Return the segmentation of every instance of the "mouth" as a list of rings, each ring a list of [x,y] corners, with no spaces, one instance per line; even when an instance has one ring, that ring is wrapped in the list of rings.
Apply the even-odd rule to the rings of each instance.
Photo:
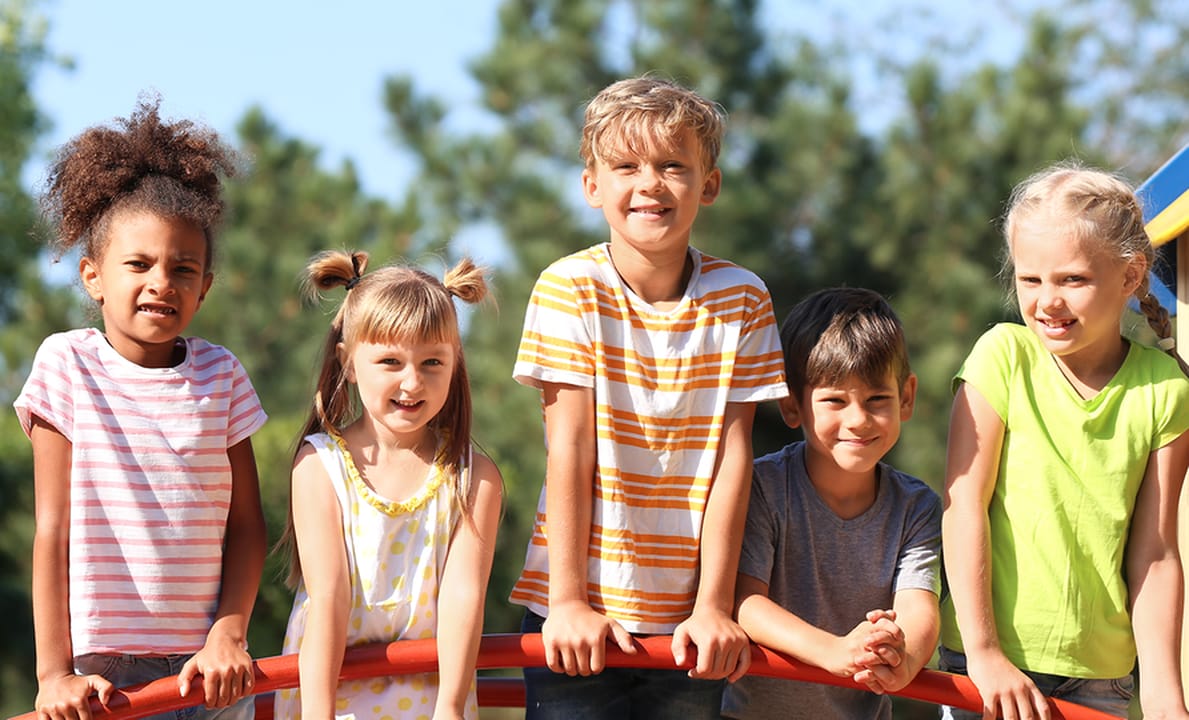
[[[177,311],[175,308],[166,305],[152,304],[142,304],[137,307],[137,312],[142,313],[160,316],[167,316],[176,315]]]
[[[398,400],[393,403],[400,409],[405,410],[414,410],[419,408],[425,403],[423,401]]]
[[[1037,318],[1038,322],[1045,327],[1052,330],[1063,330],[1068,328],[1075,324],[1076,321],[1072,319],[1065,319]]]
[[[629,210],[631,214],[651,218],[662,217],[670,212],[671,208],[660,206],[649,206],[647,207],[633,207]]]

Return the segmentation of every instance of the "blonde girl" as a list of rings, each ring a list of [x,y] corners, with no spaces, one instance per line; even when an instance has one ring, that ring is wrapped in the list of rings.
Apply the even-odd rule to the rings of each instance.
[[[281,691],[276,702],[277,718],[476,718],[475,667],[502,495],[500,474],[492,461],[471,446],[471,400],[453,297],[474,304],[487,295],[484,271],[465,259],[445,274],[444,282],[418,269],[391,265],[366,274],[367,253],[328,252],[314,258],[308,266],[308,281],[316,289],[346,288],[346,297],[331,323],[311,411],[293,464],[290,525],[286,533],[291,553],[290,581],[297,591],[284,642],[284,653],[299,653],[300,689]],[[437,637],[440,673],[338,682],[344,649],[364,643]]]
[[[1050,718],[1046,696],[1060,697],[1126,718],[1136,658],[1142,679],[1140,701],[1146,718],[1187,718],[1180,681],[1178,647],[1182,581],[1176,546],[1175,511],[1189,456],[1189,384],[1171,348],[1169,316],[1150,293],[1148,278],[1154,255],[1132,187],[1110,173],[1062,164],[1026,180],[1013,194],[1005,226],[1010,268],[1024,325],[997,324],[980,339],[958,373],[949,437],[943,520],[944,563],[952,598],[943,605],[942,668],[968,673],[984,699],[983,717]],[[1129,341],[1120,335],[1120,319],[1131,297],[1136,297],[1167,353]],[[947,717],[978,717],[946,708]]]

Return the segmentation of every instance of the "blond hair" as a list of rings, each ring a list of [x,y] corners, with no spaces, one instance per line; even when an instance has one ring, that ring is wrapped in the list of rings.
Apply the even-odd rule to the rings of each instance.
[[[676,83],[653,76],[644,76],[621,80],[607,87],[592,99],[586,107],[580,154],[587,168],[591,168],[597,159],[606,160],[614,156],[618,148],[626,148],[640,155],[651,143],[658,143],[667,148],[675,147],[684,132],[692,132],[698,140],[704,171],[708,172],[716,166],[723,136],[725,114],[721,106]]]
[[[446,402],[429,424],[447,439],[440,461],[452,490],[454,504],[469,516],[470,506],[461,478],[471,442],[472,402],[453,297],[472,305],[488,297],[487,270],[464,257],[441,280],[418,268],[395,263],[366,273],[369,255],[365,252],[328,251],[313,257],[307,266],[306,290],[311,296],[340,286],[347,289],[346,297],[335,314],[323,346],[322,361],[308,418],[299,435],[295,458],[301,447],[300,439],[310,434],[329,431],[337,433],[358,416],[355,400],[348,384],[342,358],[350,355],[359,343],[386,343],[412,339],[419,342],[448,343],[455,348],[455,364]],[[290,570],[286,582],[293,588],[301,578],[301,568],[293,539],[292,510],[280,545],[288,548]],[[339,353],[340,342],[345,352]]]
[[[1125,263],[1141,260],[1144,267],[1134,295],[1148,324],[1160,340],[1171,338],[1173,329],[1168,311],[1151,291],[1149,272],[1156,259],[1155,252],[1145,228],[1142,209],[1133,187],[1119,176],[1103,170],[1086,167],[1077,162],[1067,161],[1049,167],[1032,175],[1015,188],[1010,199],[1004,225],[1004,233],[1007,246],[1007,270],[1011,269],[1013,239],[1023,221],[1041,212],[1061,217],[1067,229],[1079,240]],[[1187,371],[1185,364],[1172,348],[1167,351]]]

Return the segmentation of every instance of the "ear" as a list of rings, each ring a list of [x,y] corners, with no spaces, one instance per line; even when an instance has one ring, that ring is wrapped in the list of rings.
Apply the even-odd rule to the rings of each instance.
[[[901,422],[908,421],[912,416],[915,404],[915,397],[918,384],[918,380],[915,374],[910,373],[903,386],[900,392],[900,416]]]
[[[1133,259],[1128,263],[1125,269],[1124,284],[1125,295],[1129,297],[1134,294],[1141,284],[1148,269],[1146,260],[1141,256]]]
[[[778,405],[782,417],[787,426],[793,429],[797,428],[801,425],[801,421],[799,409],[799,404],[796,398],[791,394],[778,400]]]
[[[102,283],[98,265],[96,261],[91,258],[83,256],[79,263],[79,275],[85,289],[92,299],[101,304],[103,303]]]
[[[601,208],[603,203],[599,189],[596,173],[594,167],[586,167],[581,175],[584,196],[589,206],[593,208]]]
[[[700,200],[702,205],[709,205],[713,203],[719,194],[721,189],[722,175],[721,170],[716,167],[705,178]]]
[[[346,351],[344,343],[340,342],[336,344],[336,355],[341,367],[343,368],[343,375],[348,383],[356,383],[353,365],[350,361],[350,356]]]
[[[207,272],[204,276],[202,289],[198,298],[198,305],[200,307],[213,282],[213,273]]]

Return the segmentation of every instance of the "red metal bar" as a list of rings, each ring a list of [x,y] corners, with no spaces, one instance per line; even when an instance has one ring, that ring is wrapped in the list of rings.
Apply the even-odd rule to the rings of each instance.
[[[431,671],[437,669],[436,640],[428,639],[353,647],[345,653],[341,678],[352,679]],[[129,720],[203,703],[203,691],[200,682],[184,698],[178,693],[176,676],[118,690],[106,709],[93,699],[91,709],[97,720]],[[936,704],[943,704],[975,711],[981,710],[981,698],[967,677],[926,669],[897,695]],[[544,651],[539,634],[486,635],[482,638],[477,666],[481,669],[544,666]],[[866,687],[762,647],[753,645],[751,674],[862,689]],[[676,668],[667,636],[637,639],[637,654],[628,655],[609,644],[606,664],[611,667],[648,668]],[[287,655],[256,660],[256,692],[260,697],[279,689],[295,687],[298,682],[297,655]],[[519,678],[482,678],[479,687],[481,706],[523,707],[523,687]],[[1111,715],[1060,700],[1049,700],[1054,720],[1111,720]],[[271,717],[271,699],[258,698],[259,720]],[[9,720],[36,720],[36,713],[25,713]]]

